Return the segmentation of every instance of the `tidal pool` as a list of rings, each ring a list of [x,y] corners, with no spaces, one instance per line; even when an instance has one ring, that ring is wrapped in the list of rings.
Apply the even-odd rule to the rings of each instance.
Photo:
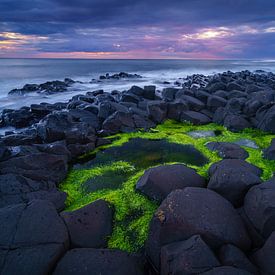
[[[147,132],[122,133],[111,137],[112,143],[98,148],[82,158],[74,164],[65,181],[60,185],[60,189],[68,193],[66,204],[68,211],[78,209],[98,199],[104,199],[114,206],[115,212],[113,232],[108,241],[108,247],[130,251],[136,251],[142,248],[147,237],[150,220],[158,205],[143,195],[135,191],[135,185],[146,169],[163,164],[182,163],[193,168],[201,175],[207,178],[209,165],[222,159],[216,153],[208,150],[205,144],[212,141],[236,142],[243,138],[254,142],[257,148],[242,147],[250,154],[247,161],[263,169],[263,179],[269,179],[275,170],[275,161],[266,160],[262,158],[262,150],[268,146],[274,136],[257,130],[248,129],[241,133],[233,133],[221,126],[213,124],[198,126],[168,121]],[[199,138],[190,136],[189,132],[208,132],[210,131],[216,134],[204,135]]]
[[[126,162],[134,168],[130,171],[126,169],[121,171],[114,171],[106,170],[106,172],[100,175],[92,177],[82,184],[84,192],[92,192],[98,190],[107,188],[110,189],[120,188],[123,183],[132,175],[138,171],[146,169],[150,167],[167,163],[173,163],[177,162],[197,166],[203,166],[209,161],[203,154],[191,145],[180,144],[168,142],[166,139],[155,139],[133,138],[119,146],[116,146],[101,150],[93,156],[91,160],[83,164],[78,164],[74,165],[74,169],[93,169],[93,167],[106,166],[116,162]]]

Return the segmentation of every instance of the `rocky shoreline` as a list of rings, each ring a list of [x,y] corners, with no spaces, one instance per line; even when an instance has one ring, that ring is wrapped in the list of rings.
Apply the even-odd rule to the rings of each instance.
[[[70,165],[79,157],[108,142],[103,137],[123,132],[131,132],[143,129],[147,131],[168,119],[196,125],[206,125],[212,122],[223,125],[232,132],[239,132],[252,127],[275,135],[275,74],[269,73],[243,71],[237,73],[227,72],[213,76],[193,75],[177,88],[167,88],[157,92],[155,86],[133,87],[127,91],[106,93],[102,89],[75,96],[67,103],[50,104],[46,103],[36,104],[16,110],[3,110],[0,120],[0,127],[17,127],[16,132],[7,132],[0,140],[0,221],[2,225],[0,231],[0,274],[199,274],[274,274],[275,240],[275,177],[263,182],[262,177],[263,170],[245,161],[249,154],[239,145],[224,142],[207,144],[208,149],[218,151],[223,160],[210,166],[207,180],[185,165],[165,165],[147,170],[137,183],[137,191],[160,204],[150,223],[148,239],[143,250],[135,254],[107,248],[106,238],[111,234],[114,211],[109,203],[99,200],[73,212],[64,211],[66,194],[58,189],[59,184],[66,178]],[[275,137],[263,153],[262,157],[275,162]]]

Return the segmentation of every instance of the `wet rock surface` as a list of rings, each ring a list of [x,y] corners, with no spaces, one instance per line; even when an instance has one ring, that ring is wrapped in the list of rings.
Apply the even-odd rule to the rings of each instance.
[[[274,274],[275,186],[274,178],[262,183],[261,177],[264,171],[246,161],[249,149],[261,146],[245,138],[231,143],[214,142],[206,146],[217,152],[224,160],[212,164],[208,171],[209,177],[208,183],[190,168],[180,165],[170,165],[176,170],[165,169],[161,166],[147,170],[137,185],[137,189],[161,204],[151,221],[145,254],[136,255],[116,250],[105,249],[108,245],[108,237],[112,232],[112,221],[115,214],[108,203],[100,200],[74,212],[64,212],[66,194],[58,190],[58,185],[66,178],[69,166],[80,156],[93,150],[103,142],[100,137],[123,132],[129,133],[142,129],[147,131],[168,119],[200,125],[214,122],[236,132],[249,128],[255,128],[275,135],[275,75],[271,73],[254,73],[245,71],[236,73],[227,72],[210,76],[196,75],[190,76],[177,84],[177,88],[168,86],[161,92],[154,86],[139,87],[135,86],[126,91],[108,93],[100,90],[77,95],[67,102],[51,104],[47,103],[36,104],[16,110],[4,109],[0,116],[0,127],[14,127],[0,138],[0,274],[111,274],[138,274],[180,272],[200,270],[201,274],[258,274]],[[40,84],[26,84],[23,88],[10,91],[12,96],[33,93],[51,94],[67,92],[76,82],[70,78],[63,81],[53,81]],[[161,141],[156,142],[144,148],[152,153],[149,160],[139,158],[134,143],[125,149],[121,145],[121,154],[128,160],[127,150],[133,152],[136,159],[133,165],[145,169],[157,165],[160,158],[165,163],[166,154]],[[191,149],[183,152],[190,152],[188,159],[180,158],[180,162],[184,163],[192,157],[190,164],[206,165],[207,161]],[[136,78],[141,76],[124,73],[101,76],[100,80]],[[266,160],[274,160],[274,140],[262,153]],[[192,133],[199,138],[216,138],[216,132]],[[171,162],[178,162],[181,147],[172,147],[179,151]],[[161,156],[155,153],[155,149],[159,149]]]
[[[107,247],[107,243],[108,239],[112,232],[112,226],[113,212],[110,205],[106,202],[102,200],[98,200],[80,209],[70,212],[62,212],[61,215],[64,220],[69,232],[72,247],[104,248]]]
[[[160,166],[147,170],[137,183],[136,189],[144,194],[150,198],[154,200],[161,201],[166,198],[168,194],[177,189],[182,189],[186,187],[204,187],[205,183],[205,179],[199,175],[192,169],[180,164],[176,164],[174,165]]]

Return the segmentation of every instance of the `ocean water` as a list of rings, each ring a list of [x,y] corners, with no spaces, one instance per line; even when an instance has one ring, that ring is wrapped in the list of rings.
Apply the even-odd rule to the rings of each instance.
[[[275,61],[253,61],[231,60],[88,60],[66,59],[0,59],[0,111],[6,108],[18,108],[24,106],[28,106],[33,103],[48,102],[63,102],[68,100],[74,95],[83,93],[99,89],[103,89],[108,92],[115,90],[124,90],[129,88],[133,85],[138,85],[142,86],[152,84],[160,88],[166,87],[162,82],[167,81],[172,83],[178,79],[197,73],[208,75],[229,70],[236,72],[247,69],[253,71],[258,70],[262,70],[275,73]],[[8,92],[15,88],[22,88],[25,83],[34,83],[39,84],[47,81],[58,80],[62,80],[67,77],[87,83],[82,84],[76,84],[67,91],[69,92],[52,95],[30,94],[26,96],[9,96]],[[112,74],[120,72],[136,73],[142,75],[142,79],[107,80],[100,83],[88,83],[92,79],[97,79],[100,75],[108,73]]]

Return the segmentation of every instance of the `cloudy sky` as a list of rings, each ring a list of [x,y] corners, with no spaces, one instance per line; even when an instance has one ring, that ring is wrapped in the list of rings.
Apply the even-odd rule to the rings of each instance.
[[[32,57],[55,58],[194,58],[217,59],[275,59],[275,0],[115,0],[0,0],[0,57]]]

